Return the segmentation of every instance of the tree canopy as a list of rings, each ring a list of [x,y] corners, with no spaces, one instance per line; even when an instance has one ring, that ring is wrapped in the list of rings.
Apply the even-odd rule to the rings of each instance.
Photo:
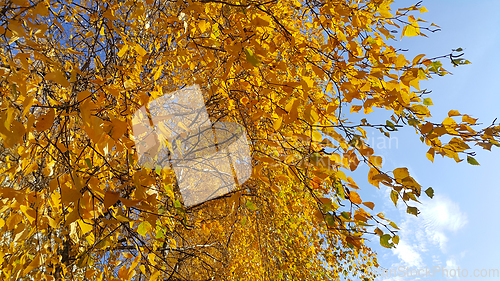
[[[439,57],[408,57],[389,44],[393,39],[430,34],[440,28],[418,17],[427,10],[421,5],[395,9],[392,0],[285,0],[281,1],[185,0],[70,1],[66,0],[0,0],[0,279],[7,280],[330,280],[353,275],[370,280],[375,277],[371,270],[379,265],[375,255],[365,244],[366,237],[378,237],[382,246],[390,248],[399,242],[398,226],[383,215],[373,213],[374,203],[363,200],[356,190],[374,188],[356,183],[351,174],[362,162],[370,167],[367,177],[370,185],[390,187],[393,204],[405,204],[409,214],[418,215],[418,199],[423,193],[432,198],[434,190],[423,188],[404,167],[384,172],[381,158],[368,142],[367,130],[389,138],[401,127],[412,127],[428,149],[427,156],[431,162],[436,154],[477,165],[471,145],[477,145],[487,150],[500,145],[500,124],[478,127],[475,118],[452,109],[442,122],[431,121],[432,94],[419,86],[420,81],[447,74],[440,59],[452,66],[468,64],[458,49]],[[251,177],[227,193],[194,205],[185,203],[175,171],[158,165],[142,166],[132,116],[153,101],[194,85],[200,88],[210,121],[239,124],[250,146]],[[352,112],[364,112],[367,116],[359,122],[351,120]],[[378,123],[374,110],[387,113],[387,120]],[[160,145],[167,150],[176,144],[167,140]]]

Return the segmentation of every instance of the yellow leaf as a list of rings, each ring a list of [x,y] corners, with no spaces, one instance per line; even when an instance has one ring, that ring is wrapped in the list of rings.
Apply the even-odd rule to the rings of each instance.
[[[329,81],[326,88],[326,92],[329,93],[333,93],[333,83],[330,81]]]
[[[54,122],[55,117],[55,113],[54,109],[51,108],[46,114],[41,116],[38,120],[35,127],[36,127],[37,131],[41,132],[51,128]]]
[[[141,201],[139,200],[131,200],[123,198],[120,198],[120,200],[125,206],[130,208],[135,206]]]
[[[433,130],[433,128],[434,128],[432,123],[428,122],[425,124],[420,126],[421,133],[425,135],[426,134]]]
[[[253,22],[255,26],[268,26],[272,20],[272,19],[269,15],[265,14],[264,15],[260,15],[254,18]]]
[[[467,115],[463,115],[462,118],[462,122],[464,122],[468,123],[472,125],[475,125],[477,120],[479,119],[471,118],[471,117]]]
[[[23,109],[22,116],[26,116],[31,107],[34,103],[34,98],[35,97],[31,96],[27,98],[23,101]]]
[[[378,170],[374,169],[375,168],[370,168],[370,170],[368,174],[368,182],[373,185],[379,188],[379,180],[378,180],[374,177],[380,174],[379,173]]]
[[[141,255],[137,255],[133,261],[129,269],[126,280],[131,280],[133,276],[135,273],[135,269],[140,261]]]
[[[11,30],[13,35],[19,37],[24,37],[26,36],[26,32],[24,28],[19,21],[13,20],[9,20],[8,23],[8,28]]]
[[[209,26],[208,27],[208,23],[204,20],[202,20],[197,23],[197,24],[202,34],[203,33],[207,31]]]
[[[312,134],[312,140],[316,142],[321,142],[323,138],[322,139],[322,134],[320,132],[316,131],[315,130]]]
[[[421,7],[420,9],[419,7],[419,12],[422,13],[428,12],[428,11],[425,7]]]
[[[77,222],[80,228],[82,235],[85,235],[92,232],[93,230],[93,225],[92,221],[86,221],[82,219],[80,220],[77,221]]]
[[[15,109],[12,107],[11,107],[7,110],[6,114],[6,118],[4,124],[4,126],[8,129],[10,128],[13,120],[14,120],[15,116]]]
[[[39,2],[37,6],[35,7],[34,12],[34,13],[39,15],[43,17],[45,17],[49,15],[49,11],[47,6],[48,4],[48,2]]]
[[[430,112],[428,108],[428,107],[425,106],[420,104],[414,104],[416,105],[412,105],[411,108],[413,112],[421,117],[430,117]]]
[[[141,56],[145,56],[148,52],[142,48],[143,47],[138,44],[136,44],[134,48],[137,53]]]
[[[371,209],[372,211],[375,205],[373,202],[363,202],[363,206],[364,205]]]
[[[71,48],[67,48],[66,50],[70,53],[72,54],[83,55],[83,53],[78,51],[75,51],[75,50]],[[79,68],[74,68],[74,71],[77,71],[78,69]]]
[[[373,165],[377,167],[382,168],[382,157],[378,156],[370,156],[369,158],[369,162]]]
[[[362,246],[361,239],[360,237],[346,236],[346,242],[347,242],[359,249]]]
[[[41,259],[40,254],[39,252],[34,259],[31,262],[24,270],[23,272],[23,276],[27,274],[34,269],[39,267],[41,263]]]
[[[16,120],[12,121],[12,125],[8,136],[4,143],[7,147],[12,147],[20,141],[21,141],[23,136],[26,132],[26,129],[22,123]]]
[[[397,168],[393,171],[394,177],[399,183],[400,181],[409,176],[409,173],[407,168]]]
[[[355,113],[359,112],[359,110],[363,107],[359,105],[351,105],[350,113],[356,112]]]
[[[430,148],[426,154],[426,156],[432,163],[434,160],[434,156],[435,152],[434,148]]]
[[[64,87],[68,87],[70,84],[68,80],[66,78],[64,74],[60,71],[55,71],[48,73],[45,75],[45,79],[48,80],[55,82],[59,84]]]
[[[162,73],[162,71],[164,67],[163,63],[162,65],[159,66],[153,77],[153,78],[155,81],[158,80]]]
[[[392,18],[393,16],[389,11],[390,7],[387,5],[380,5],[378,11],[382,17],[387,18]]]
[[[416,22],[411,23],[411,24],[404,27],[402,37],[401,35],[401,39],[403,36],[410,37],[416,36],[420,34],[420,32],[419,27],[417,22]]]
[[[103,14],[104,17],[112,21],[116,20],[117,19],[113,14],[113,10],[111,9],[106,9],[104,13]]]
[[[357,204],[361,204],[362,202],[358,193],[354,191],[350,191],[349,193],[350,201],[353,203]]]
[[[305,110],[304,115],[305,119],[311,124],[316,124],[319,118],[319,117],[315,109],[311,106]]]
[[[461,114],[456,110],[451,110],[448,112],[448,116],[451,117],[456,116],[460,116]]]
[[[74,188],[67,183],[66,184],[62,184],[61,189],[61,202],[64,203],[76,202],[77,200],[81,198],[81,194],[82,195],[78,189]]]
[[[417,65],[420,61],[425,55],[426,54],[421,54],[417,56],[413,59],[412,64],[413,65]]]
[[[87,90],[83,91],[79,93],[78,92],[77,98],[78,102],[82,102],[80,101],[87,99],[91,94],[91,92]]]
[[[455,127],[457,124],[454,119],[450,118],[451,117],[447,117],[443,120],[442,125],[444,125],[446,127]]]
[[[361,132],[362,136],[366,139],[367,137],[366,132],[363,128],[359,127],[355,128],[360,132]],[[363,152],[364,151],[359,151],[361,152],[365,155],[369,155],[373,154],[373,150],[368,149],[367,151],[366,148],[364,150],[368,153],[363,153]]]
[[[26,218],[28,219],[30,223],[33,223],[36,219],[36,211],[33,209],[25,205],[21,205],[20,207],[21,211],[25,214]]]
[[[52,228],[57,229],[59,225],[58,224],[56,220],[55,220],[51,217],[47,215],[46,218],[48,219],[49,223],[49,224]]]
[[[107,209],[111,206],[117,202],[120,197],[118,192],[116,192],[106,191],[104,199],[104,208]]]
[[[122,121],[118,119],[112,119],[112,126],[111,135],[114,140],[117,140],[124,135],[127,131],[128,123],[124,121]]]
[[[455,150],[453,151],[459,152],[463,151],[467,149],[470,149],[469,145],[468,145],[460,138],[454,137],[449,141],[449,145]]]
[[[401,68],[405,66],[406,64],[406,60],[404,55],[400,54],[396,59],[395,63],[395,67],[397,68]]]
[[[283,117],[281,115],[273,124],[273,128],[278,131],[281,127],[283,121]]]
[[[324,79],[325,73],[322,69],[317,66],[313,64],[312,67],[312,68],[314,72],[319,78]]]
[[[119,53],[118,51],[118,55],[119,57],[123,57],[123,56],[127,51],[129,46],[126,44],[120,49]]]
[[[330,160],[334,163],[341,163],[342,159],[341,161],[341,157],[340,155],[336,153],[333,153],[329,155]],[[345,174],[344,177],[345,179]]]

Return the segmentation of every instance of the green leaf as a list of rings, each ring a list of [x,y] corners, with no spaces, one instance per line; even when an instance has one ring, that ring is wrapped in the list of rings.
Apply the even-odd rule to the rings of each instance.
[[[431,99],[429,98],[425,98],[423,102],[424,105],[429,106],[433,105],[433,103]]]
[[[317,165],[318,163],[321,159],[321,155],[318,153],[314,153],[310,155],[309,159],[310,163]]]
[[[332,202],[330,202],[322,204],[322,208],[323,212],[327,213],[331,211],[333,211]]]
[[[470,156],[467,156],[467,162],[472,165],[480,165],[476,160],[476,159]]]
[[[156,234],[155,239],[163,239],[165,238],[164,233],[164,232],[161,228],[157,230]]]
[[[106,238],[106,239],[101,240],[97,243],[95,247],[99,249],[104,249],[112,245],[112,242],[108,239],[110,238]]]
[[[350,218],[350,214],[347,212],[343,212],[342,211],[341,216],[347,220],[351,219]]]
[[[355,147],[359,145],[360,143],[359,138],[360,140],[360,136],[356,135],[354,135],[352,139],[352,140],[349,141],[349,145],[353,147]]]
[[[394,247],[394,245],[393,243],[389,243],[389,241],[391,238],[392,237],[388,234],[385,234],[380,237],[380,243],[383,247],[390,248]]]
[[[415,207],[408,206],[407,209],[407,213],[412,214],[416,216],[418,215],[418,209]]]
[[[256,67],[258,66],[260,62],[258,58],[254,55],[252,51],[248,49],[244,49],[245,54],[246,56],[246,60],[254,66]]]
[[[425,192],[427,195],[428,196],[431,198],[433,198],[434,194],[434,190],[430,187],[429,188],[425,190]]]
[[[390,198],[391,196],[391,199],[397,208],[398,194],[396,191],[392,190],[391,193]]]
[[[164,239],[165,237],[165,233],[167,233],[169,231],[167,227],[158,223],[158,221],[157,220],[156,231],[155,239]]]
[[[143,236],[146,236],[146,234],[151,228],[151,226],[149,222],[148,221],[144,221],[138,226],[137,231],[137,233]]]
[[[85,253],[78,259],[77,264],[77,266],[80,267],[84,267],[88,264],[89,256],[89,255]]]
[[[175,200],[174,204],[175,208],[182,208],[182,206],[179,200]]]
[[[429,70],[433,72],[440,73],[439,68],[442,67],[442,63],[440,61],[436,61],[429,64]]]
[[[247,218],[245,217],[243,217],[240,222],[242,225],[246,225],[247,221]]]
[[[391,121],[387,120],[386,121],[386,127],[385,125],[386,129],[388,129],[390,131],[397,131],[396,127],[395,126]]]
[[[414,126],[420,124],[420,121],[418,119],[412,118],[410,119],[408,119],[408,124],[412,126]]]
[[[253,211],[257,210],[257,208],[254,203],[250,201],[246,201],[246,207],[251,210]]]
[[[458,48],[452,51],[460,52],[464,50],[462,48]]]
[[[85,162],[89,169],[92,169],[92,166],[91,161],[88,157],[87,159],[86,157]]]
[[[337,193],[340,197],[341,198],[344,200],[345,200],[345,192],[343,186],[338,181],[337,183],[336,181],[335,186],[337,190]]]
[[[328,226],[333,227],[335,224],[333,215],[329,214],[326,214],[325,216],[325,220]]]

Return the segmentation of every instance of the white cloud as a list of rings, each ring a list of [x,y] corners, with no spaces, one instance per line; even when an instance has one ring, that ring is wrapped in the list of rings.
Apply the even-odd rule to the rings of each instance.
[[[422,258],[419,252],[418,248],[413,245],[408,244],[407,240],[402,240],[393,251],[406,266],[413,267],[420,267],[423,265]]]
[[[438,195],[434,199],[427,201],[422,210],[422,215],[425,221],[430,224],[430,226],[435,228],[447,230],[456,231],[463,227],[467,222],[467,218],[465,214],[461,212],[459,206],[454,202],[447,198]]]
[[[423,199],[423,205],[417,206],[422,213],[417,217],[407,214],[405,204],[398,204],[398,209],[404,220],[398,224],[401,230],[399,231],[400,241],[396,248],[392,250],[393,255],[397,256],[399,262],[392,264],[391,268],[397,268],[401,266],[417,269],[436,266],[440,266],[443,269],[457,269],[457,261],[455,257],[446,255],[446,247],[450,234],[459,230],[467,224],[467,215],[461,211],[458,204],[446,197],[437,195],[433,199],[429,200]],[[384,281],[395,280],[407,280],[407,276],[398,279],[394,279],[395,276],[387,276],[393,279],[384,279]],[[382,189],[383,193],[389,194],[390,191]],[[387,201],[391,202],[389,198]]]
[[[458,267],[456,260],[453,258],[446,260],[446,268],[449,269],[457,269]]]
[[[420,209],[425,231],[430,242],[440,247],[441,251],[446,252],[446,244],[448,240],[446,233],[448,231],[455,232],[465,226],[467,222],[467,216],[462,212],[457,204],[448,198],[437,195],[434,199],[426,201]]]
[[[458,267],[457,261],[453,258],[447,259],[446,264],[446,265],[442,271],[442,275],[443,275],[448,279],[452,278],[457,277],[457,273]]]

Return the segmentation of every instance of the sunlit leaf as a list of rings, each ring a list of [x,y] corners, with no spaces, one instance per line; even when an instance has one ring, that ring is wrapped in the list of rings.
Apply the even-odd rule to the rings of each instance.
[[[434,194],[434,190],[430,187],[429,188],[425,190],[425,192],[427,195],[428,196],[431,198],[433,198]]]
[[[467,156],[467,162],[472,165],[480,165],[475,158],[471,157],[472,156]]]

